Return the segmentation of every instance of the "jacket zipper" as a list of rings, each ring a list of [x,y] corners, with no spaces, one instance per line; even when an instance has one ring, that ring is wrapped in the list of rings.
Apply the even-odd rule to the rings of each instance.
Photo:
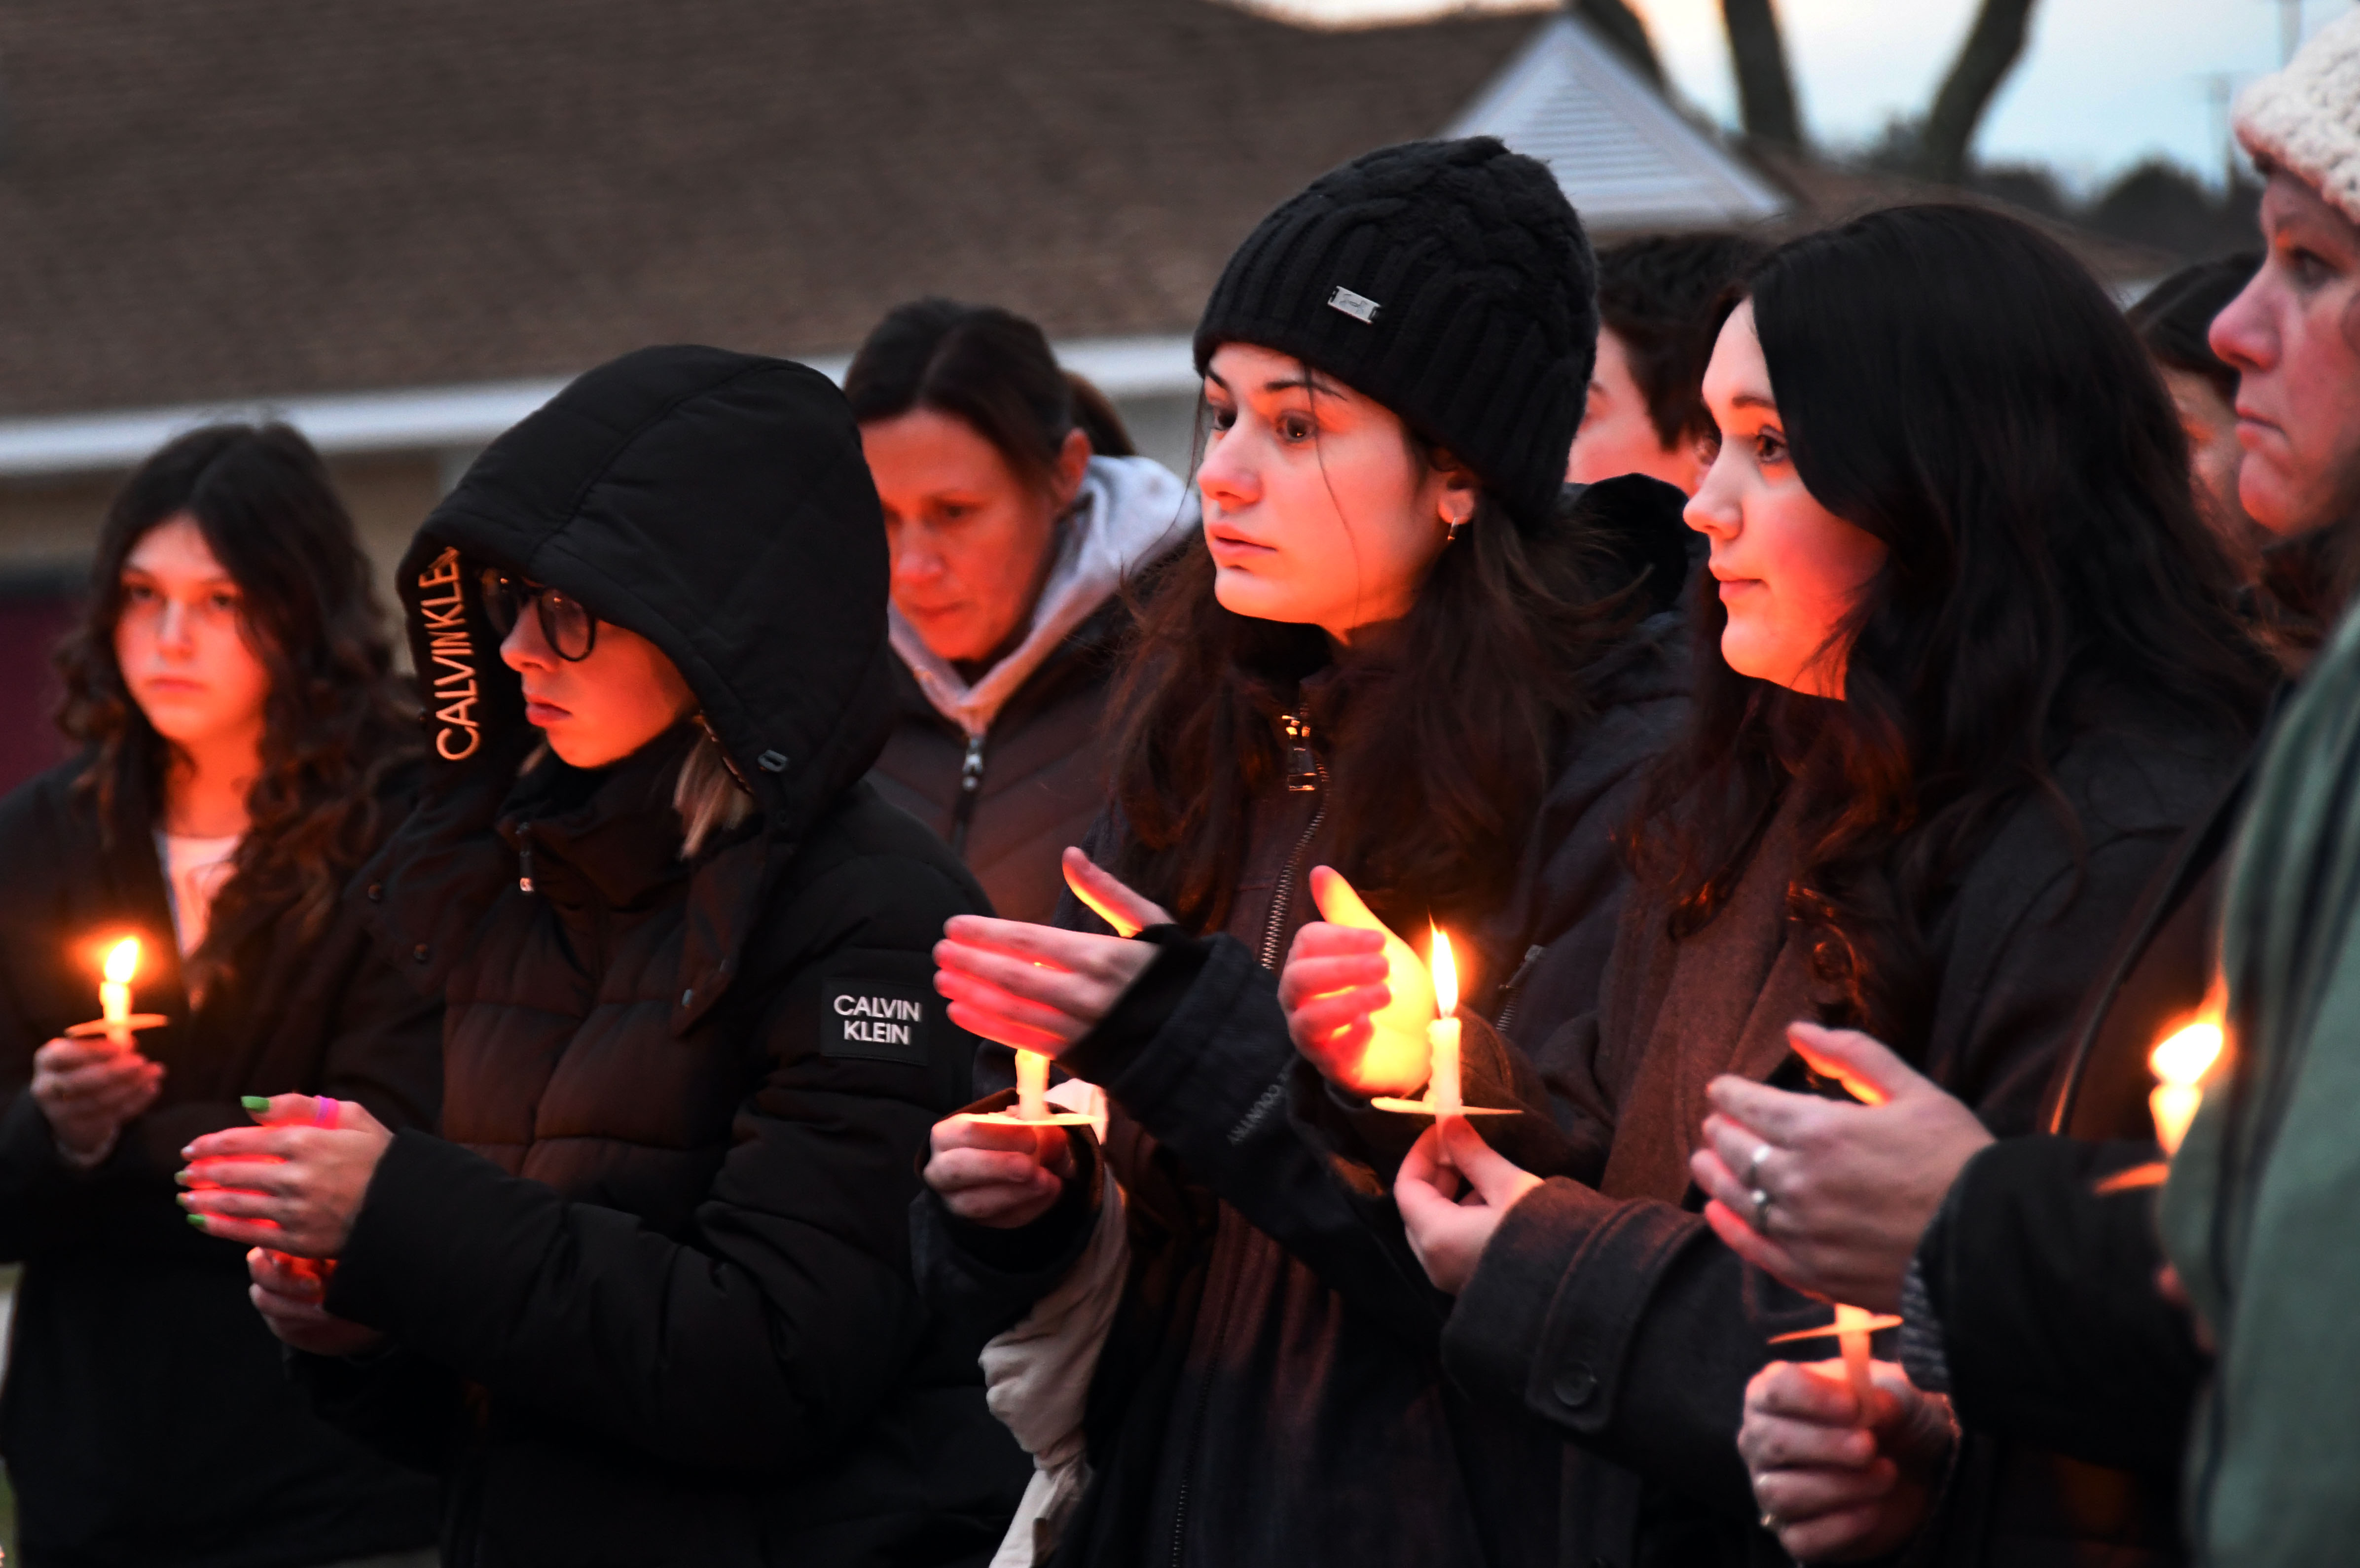
[[[1274,973],[1278,967],[1279,950],[1304,856],[1324,820],[1326,804],[1324,795],[1291,852],[1273,892],[1260,956],[1261,966]],[[1306,711],[1299,710],[1282,718],[1282,731],[1288,744],[1287,789],[1295,794],[1322,791],[1328,776],[1312,746],[1312,733]]]
[[[1501,993],[1502,1005],[1494,1021],[1494,1029],[1502,1035],[1506,1034],[1515,1015],[1521,987],[1546,948],[1536,944],[1528,947],[1518,968],[1503,985]]]
[[[1262,948],[1261,964],[1267,970],[1276,970],[1280,944],[1303,858],[1324,819],[1326,805],[1324,796],[1292,850],[1274,891]],[[1305,712],[1284,714],[1280,724],[1288,747],[1286,786],[1291,793],[1321,791],[1327,781],[1326,770],[1312,746],[1310,726]],[[1210,1380],[1200,1385],[1175,1502],[1170,1550],[1170,1568],[1181,1568],[1190,1487],[1209,1401]],[[1223,1301],[1211,1348],[1216,1363],[1227,1331],[1230,1302]]]
[[[960,776],[960,793],[955,806],[950,847],[964,860],[967,841],[976,811],[984,772],[985,735],[976,733],[968,737]]]
[[[535,893],[530,822],[520,823],[518,831],[519,863],[519,887],[521,892],[530,894]]]

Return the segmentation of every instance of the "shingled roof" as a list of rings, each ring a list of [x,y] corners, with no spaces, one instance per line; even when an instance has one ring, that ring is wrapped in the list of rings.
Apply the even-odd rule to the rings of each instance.
[[[557,376],[650,341],[702,340],[810,356],[849,349],[889,303],[934,290],[997,300],[1036,317],[1059,339],[1185,332],[1234,244],[1267,209],[1317,173],[1364,149],[1441,129],[1534,32],[1532,17],[1493,17],[1348,32],[1306,31],[1204,0],[77,0],[0,10],[0,417]]]

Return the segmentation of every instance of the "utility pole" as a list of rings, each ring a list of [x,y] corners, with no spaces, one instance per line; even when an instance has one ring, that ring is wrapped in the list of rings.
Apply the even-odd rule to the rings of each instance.
[[[2278,0],[2280,14],[2281,61],[2282,67],[2290,61],[2301,40],[2303,18],[2303,0]]]

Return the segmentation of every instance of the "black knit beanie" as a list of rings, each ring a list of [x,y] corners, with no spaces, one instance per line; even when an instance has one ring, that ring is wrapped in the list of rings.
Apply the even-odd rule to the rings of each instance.
[[[1221,343],[1238,341],[1296,356],[1393,410],[1417,433],[1466,463],[1524,532],[1543,527],[1553,514],[1594,362],[1598,325],[1595,258],[1577,214],[1546,167],[1490,137],[1410,143],[1376,150],[1323,176],[1268,215],[1232,256],[1212,294],[1193,341],[1199,373]]]

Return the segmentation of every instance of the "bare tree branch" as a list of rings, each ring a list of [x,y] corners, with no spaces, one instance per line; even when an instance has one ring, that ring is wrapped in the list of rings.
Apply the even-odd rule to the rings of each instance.
[[[1748,136],[1798,150],[1803,146],[1801,121],[1778,20],[1771,0],[1722,0],[1721,7],[1739,93],[1742,122]]]
[[[1919,132],[1919,169],[1928,179],[1956,184],[1965,178],[1970,147],[1982,120],[1998,89],[2025,50],[2034,0],[1983,0],[1974,23]]]
[[[1662,67],[1644,21],[1622,0],[1566,0],[1567,11],[1587,24],[1659,90],[1665,80]]]

